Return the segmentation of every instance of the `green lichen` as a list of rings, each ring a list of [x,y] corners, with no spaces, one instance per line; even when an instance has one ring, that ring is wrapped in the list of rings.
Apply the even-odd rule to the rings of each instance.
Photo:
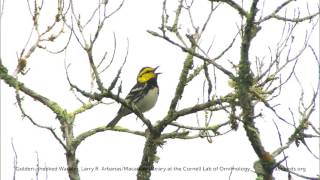
[[[203,64],[199,66],[194,69],[193,72],[191,72],[189,76],[187,78],[187,83],[191,81],[197,76],[198,76],[203,69],[204,69],[204,65]]]

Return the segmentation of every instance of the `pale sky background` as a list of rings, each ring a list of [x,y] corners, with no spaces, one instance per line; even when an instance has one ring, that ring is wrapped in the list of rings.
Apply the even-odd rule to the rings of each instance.
[[[121,76],[123,90],[122,97],[126,95],[134,84],[136,75],[143,66],[160,66],[159,70],[163,73],[159,78],[160,94],[159,99],[155,107],[144,115],[154,122],[165,116],[170,102],[173,96],[185,55],[177,48],[160,39],[149,35],[146,30],[158,31],[161,21],[162,1],[158,0],[151,1],[143,0],[138,2],[128,0],[120,11],[107,21],[96,48],[94,56],[99,58],[104,50],[111,52],[107,56],[110,60],[113,44],[113,31],[117,38],[117,49],[114,66],[101,77],[106,87],[111,82],[124,58],[128,37],[130,45],[128,59]],[[158,148],[158,154],[160,161],[154,165],[159,168],[178,167],[219,167],[218,171],[199,172],[191,171],[153,172],[151,178],[157,180],[166,178],[175,179],[228,179],[230,171],[222,171],[220,167],[228,168],[233,166],[252,169],[253,163],[257,158],[240,123],[239,130],[214,138],[212,145],[204,139],[184,140],[168,140],[162,148]],[[18,167],[36,167],[36,151],[39,155],[40,167],[66,167],[65,155],[61,146],[48,131],[35,127],[26,119],[21,119],[21,114],[15,102],[15,91],[1,81],[1,179],[13,179],[13,160],[14,156],[11,144],[12,139],[18,155]],[[104,171],[87,172],[80,169],[91,167],[121,167],[125,166],[135,168],[140,164],[145,139],[131,134],[111,132],[103,132],[90,137],[79,146],[77,152],[81,179],[131,179],[136,179],[136,171],[124,171],[120,172]],[[80,105],[69,90],[64,70],[64,53],[57,55],[51,55],[42,50],[38,50],[28,61],[28,65],[31,69],[26,76],[18,76],[20,80],[27,86],[45,96],[56,101],[69,110],[75,109]],[[1,29],[1,59],[12,75],[17,63],[17,54],[21,52],[26,43],[32,27],[32,20],[28,10],[27,2],[19,0],[7,0],[5,3]],[[221,6],[215,13],[202,42],[206,48],[214,38],[212,55],[216,55],[230,43],[237,31],[236,23],[239,23],[238,14],[226,6]],[[66,61],[71,64],[70,71],[70,76],[73,82],[82,88],[90,89],[90,74],[87,58],[74,38],[67,52]],[[75,123],[75,134],[106,124],[114,117],[120,105],[115,103],[111,105],[101,105],[79,116]],[[256,56],[270,58],[269,45],[274,52],[274,46],[281,34],[282,22],[276,21],[266,23],[259,35],[254,39],[251,49],[251,60]],[[318,162],[307,150],[302,144],[298,148],[293,144],[287,152],[289,167],[302,168],[306,171],[299,170],[295,172],[310,176],[318,174],[319,166]],[[297,71],[305,91],[305,100],[309,102],[312,89],[316,87],[317,75],[317,64],[308,48],[300,58]],[[278,135],[271,119],[275,117],[266,108],[263,112],[265,118],[257,122],[263,144],[268,151],[274,151],[279,145]],[[291,117],[287,107],[292,108],[296,113],[301,89],[293,79],[283,89],[282,95],[274,104],[280,103],[278,109],[282,116]],[[59,133],[59,124],[53,113],[39,103],[27,98],[24,104],[25,110],[40,124],[55,127]],[[179,108],[187,107],[196,103],[198,98],[202,101],[202,93],[203,74],[187,87]],[[295,33],[295,39],[294,48],[302,47],[305,30],[310,29],[311,23],[300,24]],[[129,115],[120,121],[120,125],[143,131],[142,123],[133,115]],[[218,72],[216,95],[221,95],[230,90],[225,76]],[[205,2],[193,11],[196,24],[201,25],[208,9]],[[229,64],[224,61],[229,59],[237,62],[239,55],[239,39],[231,51],[221,60],[221,64]],[[255,179],[256,175],[252,172],[234,171],[230,179]],[[81,18],[86,19],[96,4],[90,5],[78,4],[77,11],[82,12]],[[319,53],[319,28],[318,24],[309,42]],[[67,172],[59,171],[48,171],[48,179],[68,179]],[[24,179],[35,179],[35,171],[21,171],[16,174],[17,180]],[[280,121],[276,120],[283,133],[284,143],[293,130]],[[39,22],[45,27],[51,22],[53,17],[52,12],[43,13]],[[319,154],[319,139],[307,140],[309,146],[315,154]],[[196,115],[191,115],[178,120],[182,123],[188,125],[196,125]],[[277,1],[265,3],[265,15],[281,3]],[[213,115],[211,122],[217,123],[225,120],[225,115],[218,113]],[[310,119],[315,125],[319,125],[319,109],[317,104],[317,109]],[[45,1],[43,12],[46,12],[57,5]],[[285,179],[288,174],[275,171],[274,175],[276,179]],[[316,12],[317,6],[317,1],[310,1],[309,7],[311,12]],[[169,3],[168,13],[173,17],[174,5]],[[182,19],[182,29],[187,32],[187,19]],[[306,15],[306,4],[301,4],[302,15]],[[45,172],[40,172],[39,179],[45,179]],[[195,65],[201,64],[201,60],[196,59]],[[61,46],[48,46],[49,48],[56,49]],[[204,118],[203,114],[199,112],[199,117]],[[279,156],[276,160],[281,160],[283,156]],[[287,13],[292,14],[293,10]]]

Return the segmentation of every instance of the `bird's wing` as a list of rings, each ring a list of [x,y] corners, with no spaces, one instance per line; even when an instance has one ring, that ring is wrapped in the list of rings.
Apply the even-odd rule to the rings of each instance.
[[[125,99],[129,104],[133,102],[134,103],[140,100],[143,96],[144,90],[147,84],[137,83],[130,91],[126,97]],[[124,116],[131,113],[131,111],[124,106],[122,105],[119,110],[118,113],[119,116]]]
[[[126,97],[125,99],[130,103],[133,102],[137,102],[142,96],[143,98],[144,90],[146,89],[147,83],[137,83],[130,91]]]

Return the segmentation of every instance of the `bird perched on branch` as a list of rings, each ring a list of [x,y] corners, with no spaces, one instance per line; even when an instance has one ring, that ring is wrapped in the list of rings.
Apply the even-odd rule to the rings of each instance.
[[[145,112],[150,110],[156,104],[159,93],[159,88],[157,82],[157,78],[160,73],[155,72],[159,66],[158,66],[154,68],[150,67],[143,67],[140,71],[137,76],[137,82],[126,97],[125,100],[130,104],[135,105],[137,109],[141,112]],[[119,110],[116,117],[110,122],[108,123],[107,127],[113,127],[118,123],[121,118],[131,113],[132,113],[131,110],[122,105]]]

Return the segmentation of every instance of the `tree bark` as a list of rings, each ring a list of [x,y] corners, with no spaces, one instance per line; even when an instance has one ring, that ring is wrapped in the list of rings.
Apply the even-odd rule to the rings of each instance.
[[[242,38],[241,47],[239,67],[238,88],[238,93],[240,105],[242,112],[243,125],[247,135],[252,147],[259,158],[258,163],[262,165],[262,170],[256,172],[257,176],[263,178],[263,180],[273,180],[273,172],[274,158],[265,150],[260,138],[259,130],[255,127],[254,116],[255,115],[254,111],[253,98],[250,90],[253,84],[253,75],[251,72],[251,64],[249,58],[249,53],[251,42],[256,34],[254,33],[257,27],[254,23],[256,12],[258,11],[257,8],[258,0],[254,0],[251,5],[250,12],[247,18]]]
[[[76,157],[76,153],[77,145],[73,142],[75,142],[74,138],[73,129],[74,116],[70,116],[68,113],[64,113],[62,117],[60,118],[64,119],[59,121],[63,123],[62,124],[61,129],[66,140],[66,153],[67,167],[68,173],[70,180],[80,180],[79,170],[78,165],[78,160]]]
[[[68,165],[67,171],[68,169],[68,173],[70,180],[80,180],[78,165],[78,160],[76,159],[76,155],[75,150],[71,150],[67,152],[66,151],[67,167]]]
[[[156,160],[157,146],[158,148],[159,143],[157,143],[157,139],[161,136],[157,135],[156,136],[151,134],[147,137],[144,148],[142,160],[139,167],[137,175],[137,180],[149,180],[151,175],[151,172],[154,168],[154,163]]]

